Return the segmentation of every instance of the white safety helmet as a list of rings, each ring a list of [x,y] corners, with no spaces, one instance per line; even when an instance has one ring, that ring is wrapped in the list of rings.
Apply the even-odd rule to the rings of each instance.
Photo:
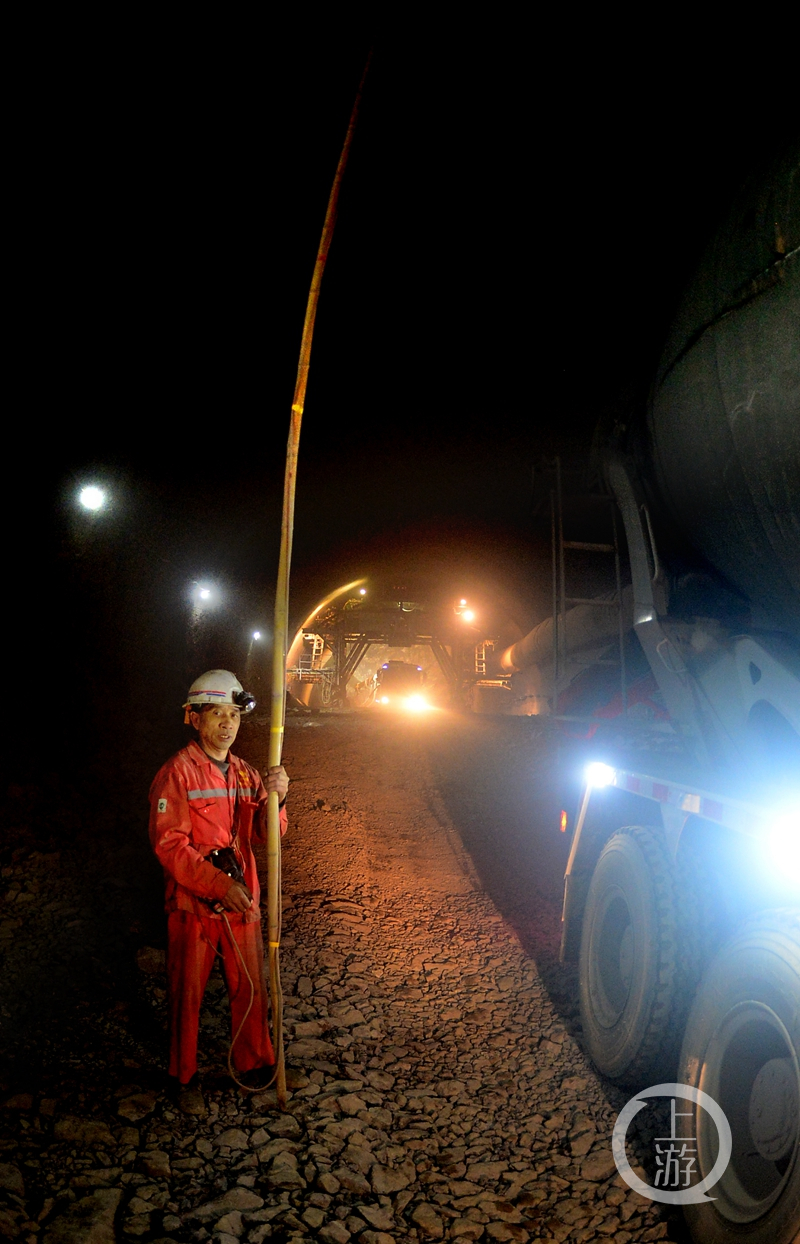
[[[183,706],[187,713],[197,706],[214,703],[232,704],[239,708],[243,714],[252,711],[256,705],[256,701],[252,694],[244,691],[239,681],[232,672],[224,670],[211,670],[203,674],[194,681],[189,689],[187,700]]]

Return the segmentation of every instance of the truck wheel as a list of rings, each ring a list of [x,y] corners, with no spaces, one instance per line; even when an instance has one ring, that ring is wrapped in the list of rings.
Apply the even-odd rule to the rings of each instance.
[[[733,1142],[731,1161],[718,1183],[707,1192],[714,1200],[684,1208],[693,1239],[709,1244],[740,1241],[744,1244],[793,1244],[800,1235],[800,915],[795,910],[763,913],[747,923],[710,964],[691,1009],[679,1062],[678,1081],[700,1088],[720,1104],[731,1127]],[[717,1158],[717,1129],[706,1112],[689,1102],[681,1107],[693,1114],[680,1120],[682,1135],[696,1137],[698,1180],[710,1170]]]
[[[584,1037],[590,1056],[603,1074],[621,1083],[642,1086],[663,1061],[675,1026],[673,1016],[679,984],[677,957],[677,905],[674,869],[666,848],[655,830],[642,827],[626,827],[616,832],[605,844],[591,879],[584,916],[580,955],[580,1003]]]

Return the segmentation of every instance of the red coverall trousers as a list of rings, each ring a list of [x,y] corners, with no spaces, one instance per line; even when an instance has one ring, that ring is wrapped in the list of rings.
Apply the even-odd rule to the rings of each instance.
[[[228,923],[254,987],[250,1009],[251,987],[224,921],[177,910],[168,915],[168,969],[170,1009],[170,1040],[169,1073],[185,1085],[197,1071],[197,1048],[200,1011],[204,992],[217,952],[221,954],[231,1007],[231,1037],[236,1037],[232,1052],[232,1061],[237,1070],[246,1071],[274,1063],[274,1053],[268,1030],[267,1002],[261,929],[258,922],[245,923],[240,915],[227,913]]]

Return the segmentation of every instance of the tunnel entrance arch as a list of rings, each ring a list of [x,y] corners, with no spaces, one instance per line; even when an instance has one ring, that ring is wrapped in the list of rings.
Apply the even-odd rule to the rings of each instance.
[[[359,579],[342,586],[324,599],[298,629],[287,658],[287,677],[291,695],[311,709],[348,702],[348,688],[370,653],[383,648],[382,661],[399,652],[417,654],[413,660],[421,660],[420,650],[427,650],[433,657],[437,680],[449,705],[467,707],[472,686],[505,683],[503,677],[493,680],[487,677],[486,654],[491,651],[495,638],[465,621],[463,602],[409,598],[421,595],[402,584],[379,584]]]

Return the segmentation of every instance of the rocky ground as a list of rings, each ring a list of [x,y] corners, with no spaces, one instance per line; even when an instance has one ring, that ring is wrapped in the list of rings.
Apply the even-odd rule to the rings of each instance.
[[[581,1050],[573,971],[557,964],[558,878],[564,845],[536,836],[536,744],[525,721],[402,723],[365,712],[289,720],[284,761],[293,778],[283,867],[284,923],[281,955],[290,1097],[286,1113],[277,1111],[273,1089],[245,1096],[225,1076],[229,1017],[223,979],[213,973],[201,1018],[201,1090],[174,1103],[164,1090],[165,977],[156,874],[142,851],[146,776],[130,771],[139,802],[101,837],[42,830],[47,779],[35,792],[10,792],[0,928],[5,961],[0,1238],[55,1244],[120,1240],[248,1242],[313,1238],[333,1244],[450,1239],[635,1243],[685,1239],[681,1222],[627,1188],[617,1173],[609,1150],[612,1125],[628,1095],[599,1079]],[[632,1148],[646,1165],[659,1120],[645,1112]],[[237,750],[263,764],[263,728],[249,721]],[[58,807],[78,825],[92,818],[79,792]]]

